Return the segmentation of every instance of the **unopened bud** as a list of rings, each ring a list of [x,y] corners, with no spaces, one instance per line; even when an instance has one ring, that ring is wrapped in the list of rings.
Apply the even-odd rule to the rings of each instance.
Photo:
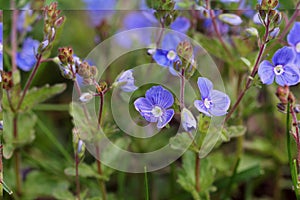
[[[89,102],[94,96],[93,94],[89,93],[83,93],[80,97],[80,99],[79,97],[80,102],[85,103]]]

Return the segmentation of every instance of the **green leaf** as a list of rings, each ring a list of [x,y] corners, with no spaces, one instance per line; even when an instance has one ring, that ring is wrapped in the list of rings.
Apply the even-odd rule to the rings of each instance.
[[[200,164],[200,186],[201,190],[200,193],[197,192],[195,186],[195,161],[196,161],[195,157],[196,157],[194,152],[188,151],[184,154],[183,159],[183,166],[179,173],[177,182],[187,191],[191,193],[194,199],[201,199],[201,196],[206,196],[210,193],[208,192],[215,190],[213,186],[213,184],[215,176],[216,171],[215,170],[211,165],[208,159],[201,159]]]
[[[69,187],[69,184],[67,180],[64,180],[60,178],[62,177],[57,177],[50,174],[45,173],[36,171],[33,171],[27,175],[26,180],[23,186],[24,196],[29,199],[35,199],[38,197],[44,196],[48,196],[52,197],[55,192],[59,191],[67,191]]]
[[[226,142],[230,141],[231,138],[237,137],[241,136],[245,134],[247,130],[247,127],[240,125],[236,126],[231,126],[224,129],[223,128],[222,135],[222,140]]]
[[[107,179],[103,176],[100,176],[97,172],[97,171],[93,169],[93,167],[84,163],[80,163],[79,166],[79,176],[85,178],[93,178],[93,177],[101,179]],[[64,170],[65,174],[69,176],[76,176],[75,167],[69,167]]]
[[[6,149],[6,156],[11,156],[11,152],[14,148],[18,148],[24,146],[24,145],[32,143],[35,138],[35,132],[34,127],[36,123],[37,119],[36,115],[34,113],[30,112],[25,113],[21,113],[16,116],[17,118],[17,138],[14,138],[13,131],[14,133],[13,128],[14,114],[7,112],[3,113],[5,124],[3,137],[6,145],[8,145],[8,149]]]
[[[51,86],[49,86],[48,84],[40,88],[33,88],[29,90],[25,97],[20,109],[23,110],[27,110],[32,108],[36,105],[62,92],[66,89],[66,84],[58,84]]]

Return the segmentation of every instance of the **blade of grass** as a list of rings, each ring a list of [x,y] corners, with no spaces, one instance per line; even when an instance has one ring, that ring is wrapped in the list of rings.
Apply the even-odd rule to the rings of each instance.
[[[145,199],[148,200],[149,200],[149,190],[148,181],[147,172],[147,168],[145,165],[144,169],[145,179],[145,189],[146,195]]]
[[[71,164],[72,162],[71,156],[69,154],[56,138],[54,137],[52,133],[39,118],[38,116],[37,123],[38,127],[41,129],[48,138],[53,145],[57,148],[69,163]]]
[[[287,146],[288,157],[290,168],[290,172],[292,177],[292,181],[294,189],[294,190],[297,200],[299,200],[300,198],[298,185],[298,181],[297,179],[298,175],[297,168],[297,164],[295,158],[293,161],[291,150],[290,133],[291,124],[290,123],[290,104],[288,103],[287,109],[286,124],[286,128]]]

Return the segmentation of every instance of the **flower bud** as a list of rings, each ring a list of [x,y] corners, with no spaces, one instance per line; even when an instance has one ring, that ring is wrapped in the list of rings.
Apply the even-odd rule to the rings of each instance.
[[[279,99],[281,103],[286,104],[288,103],[288,99],[290,91],[288,86],[283,86],[285,87],[279,86],[278,87],[276,93],[276,95]]]
[[[183,58],[188,61],[192,58],[193,54],[193,48],[191,44],[187,41],[182,41],[184,42],[180,42],[177,47],[177,51],[176,49],[178,56],[179,56]]]
[[[12,71],[7,72],[3,71],[1,71],[2,83],[3,81],[2,86],[4,90],[9,90],[13,87],[12,72]]]
[[[94,96],[93,94],[89,93],[84,93],[80,96],[79,100],[83,103],[86,103],[90,101]]]
[[[183,127],[185,131],[190,132],[194,129],[196,129],[197,125],[197,123],[192,113],[188,109],[184,108],[183,108],[181,112],[181,121],[182,127]]]

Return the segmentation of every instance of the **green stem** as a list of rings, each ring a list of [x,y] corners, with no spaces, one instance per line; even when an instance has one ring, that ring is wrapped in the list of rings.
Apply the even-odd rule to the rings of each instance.
[[[14,151],[15,165],[15,169],[16,183],[16,187],[17,195],[20,196],[22,195],[22,183],[20,170],[21,166],[21,159],[19,150],[18,149]],[[17,123],[18,119],[18,115],[16,113],[13,118],[13,134],[14,140],[17,140],[18,138],[18,132],[17,127],[18,127]]]
[[[77,200],[80,200],[80,188],[79,173],[79,161],[80,163],[79,157],[76,149],[75,158],[75,162],[76,178],[76,188]]]
[[[149,192],[148,179],[147,172],[147,168],[145,165],[144,169],[145,179],[145,189],[146,195],[145,199],[148,200],[149,200]]]
[[[293,160],[291,150],[290,133],[290,129],[291,125],[290,120],[290,103],[288,103],[287,109],[286,124],[286,128],[287,146],[288,157],[290,168],[290,172],[292,177],[292,181],[295,193],[297,200],[299,200],[300,198],[298,186],[298,176],[296,160]],[[296,163],[296,168],[295,166]]]
[[[197,192],[199,193],[201,191],[200,184],[200,158],[198,154],[198,152],[196,152],[195,155],[196,159],[195,164],[195,187]]]

